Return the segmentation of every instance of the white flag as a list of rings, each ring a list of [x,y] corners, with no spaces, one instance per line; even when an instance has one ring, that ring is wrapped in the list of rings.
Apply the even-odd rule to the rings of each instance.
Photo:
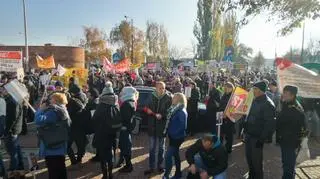
[[[59,76],[63,76],[66,72],[66,69],[59,64],[58,64],[57,68],[57,72]]]

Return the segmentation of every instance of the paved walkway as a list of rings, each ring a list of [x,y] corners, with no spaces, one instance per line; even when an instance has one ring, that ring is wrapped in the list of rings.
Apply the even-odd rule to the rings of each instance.
[[[133,151],[133,157],[134,171],[129,174],[119,174],[117,168],[113,171],[115,178],[124,179],[128,178],[133,179],[153,178],[154,179],[161,178],[161,175],[151,176],[147,177],[143,175],[144,170],[146,170],[148,165],[148,136],[144,133],[132,137],[134,146]],[[297,178],[306,179],[320,179],[320,143],[314,140],[309,143],[311,154],[311,160],[305,162],[297,167]],[[236,140],[233,149],[233,151],[229,158],[228,179],[245,179],[248,171],[244,153],[244,145],[238,140]],[[267,144],[264,148],[264,167],[265,179],[280,179],[282,174],[281,168],[280,149],[273,144]],[[81,166],[73,167],[70,166],[70,162],[68,159],[66,162],[68,166],[68,174],[69,178],[78,178],[82,179],[89,178],[101,178],[101,175],[98,163],[92,163],[88,161],[92,156],[93,154],[87,153]],[[186,175],[187,163],[184,156],[186,148],[195,142],[196,138],[188,138],[183,144],[181,148],[182,169],[184,170],[184,179]],[[35,134],[29,135],[21,138],[23,142],[23,146],[32,149],[35,145]],[[40,169],[36,174],[36,179],[47,179],[47,171],[45,167],[44,160],[40,160]]]

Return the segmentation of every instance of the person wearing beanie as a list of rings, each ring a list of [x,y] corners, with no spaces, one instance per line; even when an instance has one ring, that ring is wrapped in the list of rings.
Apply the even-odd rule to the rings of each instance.
[[[72,165],[80,164],[82,163],[82,159],[85,153],[86,141],[87,139],[85,130],[87,125],[86,123],[85,112],[85,108],[87,104],[88,100],[86,95],[83,93],[78,85],[74,84],[69,90],[70,94],[70,98],[68,100],[67,109],[70,116],[71,122],[70,139],[68,143],[68,155],[71,161]],[[73,142],[74,143],[75,143],[77,147],[77,155],[76,157],[72,147]]]
[[[113,88],[111,82],[106,82],[105,87],[102,92],[102,93],[99,97],[99,102],[92,118],[94,132],[94,136],[92,144],[97,150],[97,154],[99,157],[101,169],[103,174],[103,178],[113,179],[112,173],[113,167],[113,148],[118,149],[119,134],[122,126],[122,122],[121,115],[118,103],[118,97],[114,93]]]
[[[283,92],[282,99],[281,110],[278,115],[276,123],[276,137],[277,141],[280,145],[283,167],[283,178],[288,179],[294,179],[295,175],[296,153],[297,150],[300,146],[302,139],[306,134],[306,128],[305,117],[303,108],[296,99],[298,91],[297,87],[288,85],[284,87]]]
[[[253,85],[253,89],[254,97],[250,111],[244,123],[245,129],[244,127],[245,137],[245,148],[247,161],[249,168],[249,179],[263,178],[263,148],[264,144],[268,137],[274,130],[275,119],[276,113],[274,104],[272,100],[266,95],[267,85],[264,81],[258,82]]]
[[[120,95],[120,111],[122,119],[123,125],[120,132],[119,147],[121,151],[119,164],[118,162],[117,167],[121,167],[122,164],[125,160],[125,166],[118,171],[121,173],[129,173],[133,171],[133,166],[131,162],[132,151],[132,146],[131,133],[135,126],[135,119],[133,119],[136,110],[139,93],[134,87],[124,87],[121,92]]]

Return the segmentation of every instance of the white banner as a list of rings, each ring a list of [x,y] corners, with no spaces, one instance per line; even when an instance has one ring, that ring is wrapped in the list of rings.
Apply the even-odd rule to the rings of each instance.
[[[277,68],[277,72],[279,84],[279,88],[281,92],[286,85],[292,85],[298,87],[298,96],[300,96],[306,98],[320,98],[320,76],[314,72],[305,68],[286,59],[281,58],[277,58],[276,60]]]
[[[22,53],[19,51],[0,51],[0,71],[12,72],[16,72],[18,68],[23,68],[22,59]]]

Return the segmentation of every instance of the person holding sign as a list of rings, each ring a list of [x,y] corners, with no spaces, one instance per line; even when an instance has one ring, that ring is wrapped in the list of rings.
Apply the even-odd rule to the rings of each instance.
[[[266,95],[267,85],[264,81],[254,84],[253,87],[254,99],[248,116],[245,121],[245,150],[247,161],[249,168],[249,179],[263,179],[263,147],[266,139],[273,129],[273,125],[275,118],[275,106],[271,99]]]
[[[230,120],[227,116],[224,116],[223,120],[222,129],[222,135],[226,142],[225,146],[228,153],[231,153],[232,151],[233,137],[233,135],[235,131],[235,126],[234,122]],[[229,82],[225,84],[224,89],[224,94],[221,99],[219,110],[223,112],[226,108],[228,104],[228,102],[231,97],[232,93],[234,89],[234,85],[231,83]],[[223,140],[222,141],[223,143]]]

